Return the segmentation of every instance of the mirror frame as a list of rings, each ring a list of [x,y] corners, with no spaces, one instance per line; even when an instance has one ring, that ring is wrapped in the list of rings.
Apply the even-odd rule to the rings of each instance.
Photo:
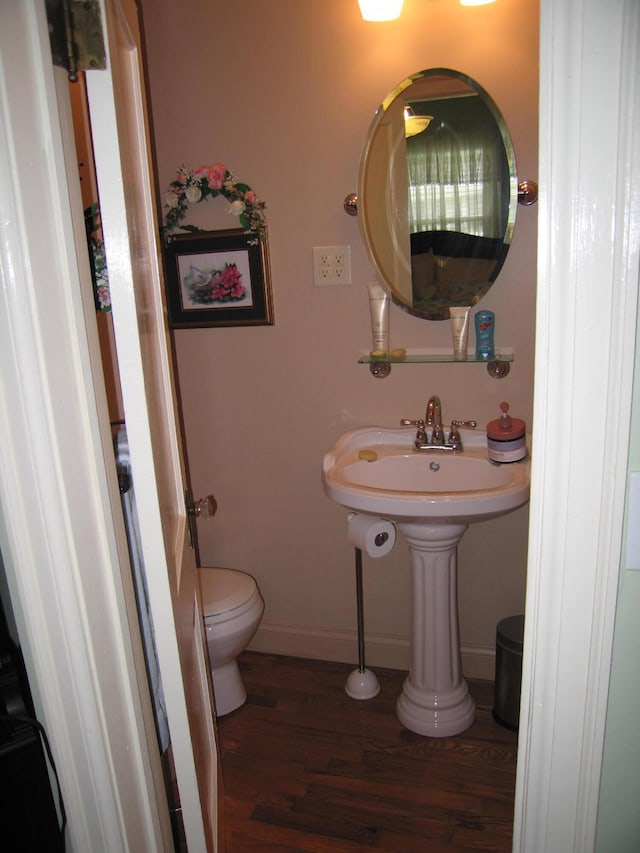
[[[431,320],[448,319],[448,306],[453,305],[475,305],[489,290],[502,268],[513,236],[518,198],[518,187],[514,148],[505,120],[491,96],[471,77],[461,72],[446,68],[430,68],[416,73],[400,82],[386,97],[376,111],[368,132],[361,154],[357,194],[360,231],[370,260],[381,282],[389,292],[395,304],[414,316]],[[396,152],[405,134],[381,140],[383,124],[391,109],[397,110],[411,99],[409,91],[413,85],[431,77],[449,76],[465,84],[480,96],[495,122],[503,144],[508,174],[508,203],[505,232],[491,272],[479,283],[472,298],[444,301],[434,300],[432,307],[416,306],[413,300],[410,239],[406,205],[407,189],[398,178],[392,179]],[[380,140],[382,144],[376,149],[375,143]],[[400,175],[407,175],[405,167]]]

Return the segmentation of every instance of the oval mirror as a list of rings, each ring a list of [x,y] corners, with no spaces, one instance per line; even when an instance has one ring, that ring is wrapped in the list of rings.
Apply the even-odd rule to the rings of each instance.
[[[449,319],[448,307],[474,305],[487,293],[503,265],[512,238],[517,200],[517,181],[513,147],[505,122],[491,97],[472,78],[451,69],[426,69],[404,80],[391,92],[377,110],[363,150],[358,185],[358,218],[365,245],[376,271],[398,305],[415,315],[430,320]]]

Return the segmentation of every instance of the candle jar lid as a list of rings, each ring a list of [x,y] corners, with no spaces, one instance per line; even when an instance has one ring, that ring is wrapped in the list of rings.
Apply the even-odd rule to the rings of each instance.
[[[509,416],[509,403],[503,402],[499,405],[502,412],[501,417],[490,421],[487,425],[487,437],[495,441],[511,441],[525,436],[525,422],[520,419]]]

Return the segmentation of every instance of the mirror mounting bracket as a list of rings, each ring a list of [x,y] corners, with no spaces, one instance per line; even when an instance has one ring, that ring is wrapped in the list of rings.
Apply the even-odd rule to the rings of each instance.
[[[518,191],[517,193],[518,203],[528,206],[532,205],[538,201],[538,184],[534,181],[526,179],[518,183]],[[357,193],[351,192],[344,198],[343,206],[347,214],[354,216],[358,216],[358,198]]]
[[[518,203],[529,206],[537,202],[538,198],[538,185],[534,181],[526,179],[518,183]]]
[[[357,193],[353,192],[347,195],[344,200],[343,205],[346,213],[352,216],[357,216],[358,212],[357,205]]]

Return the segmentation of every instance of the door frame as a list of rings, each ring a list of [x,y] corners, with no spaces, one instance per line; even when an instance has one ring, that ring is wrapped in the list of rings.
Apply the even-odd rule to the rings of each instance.
[[[636,0],[541,0],[539,229],[532,475],[521,708],[513,851],[580,853],[594,849],[622,537],[631,410],[638,296],[640,213],[640,7]]]
[[[68,821],[67,840],[69,850],[173,850],[173,840],[140,639],[122,515],[112,511],[120,503],[115,467],[105,462],[113,457],[106,394],[94,380],[102,371],[84,229],[79,183],[66,178],[78,170],[74,151],[65,150],[61,127],[72,128],[68,99],[56,97],[68,85],[65,72],[52,67],[44,3],[39,0],[7,0],[0,5],[0,353],[0,548],[37,716],[47,732],[62,787]]]

